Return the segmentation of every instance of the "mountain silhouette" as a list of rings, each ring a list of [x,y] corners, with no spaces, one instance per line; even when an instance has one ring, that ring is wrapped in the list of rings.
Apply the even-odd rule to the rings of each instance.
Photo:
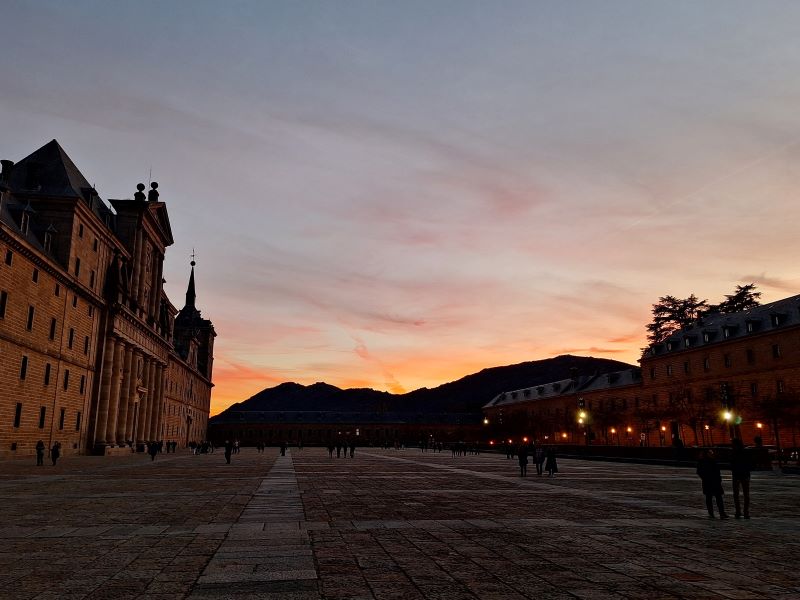
[[[608,359],[563,355],[552,358],[484,369],[455,381],[432,388],[422,388],[403,394],[394,394],[366,388],[343,389],[321,382],[306,386],[292,382],[265,389],[243,402],[234,404],[216,417],[228,416],[232,413],[250,411],[325,411],[371,413],[480,413],[481,407],[501,392],[539,385],[575,376],[600,374],[633,368],[630,364]]]

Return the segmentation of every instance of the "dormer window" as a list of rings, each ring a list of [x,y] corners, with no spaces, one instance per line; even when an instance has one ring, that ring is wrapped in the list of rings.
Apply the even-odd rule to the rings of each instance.
[[[777,327],[781,325],[785,322],[785,315],[781,314],[774,314],[772,315],[771,316],[771,322],[773,327]]]
[[[51,232],[47,231],[49,232],[45,232],[44,237],[43,244],[45,252],[51,253],[52,247],[52,241],[53,237]]]
[[[746,329],[748,333],[752,333],[754,330],[754,324],[752,321],[748,321],[746,324]]]
[[[516,400],[518,395],[517,392],[512,392],[511,394],[511,398]]]
[[[27,235],[29,230],[30,224],[30,214],[26,211],[22,213],[20,228],[23,235]]]
[[[531,394],[531,390],[529,389],[525,389],[523,392],[524,397],[529,398]]]
[[[670,341],[666,343],[667,352],[668,351],[672,351],[674,345],[672,341]]]
[[[544,393],[544,386],[540,386],[538,387],[537,388],[537,392],[540,396],[541,395]]]
[[[703,339],[704,343],[706,343],[710,342],[710,334],[706,332],[706,333],[703,334]]]
[[[684,347],[687,348],[691,347],[691,338],[687,337],[685,338],[684,339]]]
[[[729,327],[724,327],[723,330],[723,337],[727,339],[731,337],[731,328]]]

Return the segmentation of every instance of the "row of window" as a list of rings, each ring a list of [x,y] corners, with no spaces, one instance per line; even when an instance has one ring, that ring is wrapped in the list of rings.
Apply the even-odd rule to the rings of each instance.
[[[24,355],[21,358],[19,377],[20,380],[26,380],[29,366],[29,357]],[[44,386],[49,386],[51,381],[52,366],[50,362],[45,364],[43,383]],[[63,390],[68,392],[70,380],[70,370],[65,368],[63,375]],[[81,375],[79,383],[79,392],[81,395],[85,393],[86,375]]]
[[[12,250],[7,250],[5,256],[5,264],[9,266],[13,266],[13,258],[14,254]],[[96,277],[96,270],[90,270],[89,285],[91,289],[95,289]],[[75,257],[75,278],[79,277],[81,269],[81,261],[79,257]],[[39,279],[39,271],[37,268],[33,268],[32,275],[32,279],[33,283],[38,283]],[[55,295],[59,297],[60,286],[56,284]],[[97,240],[95,240],[95,245],[94,250],[97,251]],[[50,251],[47,246],[45,250]],[[75,301],[78,300],[76,296]]]
[[[756,364],[756,357],[754,349],[745,349],[745,355],[746,361],[748,365],[752,365]],[[779,359],[783,356],[780,344],[773,344],[771,348],[773,359]],[[733,364],[732,354],[726,352],[723,356],[723,363],[725,368],[731,368]],[[703,357],[703,368],[704,372],[710,371],[712,367],[710,357]],[[672,364],[666,364],[665,371],[667,376],[674,376],[674,368]],[[683,372],[688,375],[691,371],[690,361],[684,361],[683,366]],[[650,378],[654,380],[657,376],[656,367],[650,367]]]
[[[16,403],[13,425],[14,428],[19,428],[21,424],[23,408],[23,403]],[[47,406],[40,406],[39,412],[38,429],[45,429]],[[58,430],[64,430],[66,417],[66,409],[62,407],[59,414],[59,419]],[[75,426],[75,431],[80,431],[82,415],[81,411],[76,411]]]
[[[26,321],[26,331],[32,331],[35,323],[36,307],[29,304]],[[0,318],[5,318],[8,304],[8,293],[5,291],[0,291]],[[52,317],[50,322],[49,333],[49,339],[54,341],[56,336],[58,323],[56,318]],[[75,331],[73,327],[69,329],[67,344],[69,349],[73,349],[75,340]],[[83,351],[88,356],[90,348],[90,336],[84,336]],[[74,296],[73,306],[77,306],[77,296]],[[90,306],[89,315],[93,317],[93,307]]]

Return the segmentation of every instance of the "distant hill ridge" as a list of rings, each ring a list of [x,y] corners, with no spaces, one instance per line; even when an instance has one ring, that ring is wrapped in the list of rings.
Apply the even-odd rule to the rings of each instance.
[[[344,412],[479,413],[482,406],[500,392],[538,385],[568,378],[574,374],[581,375],[602,374],[636,367],[629,364],[609,359],[563,355],[552,358],[484,369],[455,381],[432,388],[422,388],[403,394],[394,394],[366,388],[343,389],[321,382],[306,386],[292,382],[265,389],[243,402],[234,404],[217,416],[244,411],[329,411]]]

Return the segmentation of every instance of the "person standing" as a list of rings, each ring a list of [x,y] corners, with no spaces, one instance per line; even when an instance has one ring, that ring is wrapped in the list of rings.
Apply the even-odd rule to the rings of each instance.
[[[45,451],[45,445],[43,441],[39,440],[36,445],[37,466],[43,466],[44,457]]]
[[[701,480],[703,493],[706,499],[706,504],[709,518],[714,519],[713,500],[716,499],[720,519],[724,519],[728,518],[724,508],[722,480],[720,469],[715,457],[713,450],[707,449],[702,451],[700,459],[698,462],[697,473]]]
[[[545,470],[548,470],[549,477],[553,477],[558,471],[556,456],[554,448],[550,447],[547,451],[546,456]]]
[[[356,446],[355,441],[351,441],[349,445],[350,451],[350,458],[354,458],[354,454]]]
[[[226,440],[224,446],[224,456],[227,464],[231,464],[231,457],[233,450],[233,444],[230,440]]]
[[[526,444],[521,444],[517,452],[518,459],[520,470],[520,476],[525,477],[527,472],[528,456],[528,449]]]
[[[51,449],[51,454],[52,466],[56,466],[57,461],[60,456],[60,442],[56,441],[53,445]]]
[[[158,445],[155,441],[151,441],[148,446],[148,453],[150,454],[151,458],[151,463],[155,458],[158,453]]]
[[[751,464],[750,457],[745,449],[742,440],[736,437],[732,443],[731,467],[732,475],[733,492],[735,511],[735,518],[739,520],[742,516],[746,519],[750,519],[750,492]],[[742,513],[740,502],[740,487],[743,497],[743,514]]]
[[[534,451],[534,458],[536,465],[537,475],[542,477],[543,471],[543,467],[545,460],[545,451],[542,445],[536,445]]]

